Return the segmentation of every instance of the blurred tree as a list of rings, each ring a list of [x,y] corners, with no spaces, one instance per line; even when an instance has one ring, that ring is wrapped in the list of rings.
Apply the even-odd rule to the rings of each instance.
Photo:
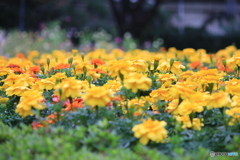
[[[72,30],[72,27],[78,30],[82,30],[83,28],[87,28],[91,30],[96,30],[99,28],[106,28],[106,30],[110,30],[115,26],[110,23],[113,19],[112,17],[110,8],[107,0],[100,1],[90,0],[0,0],[0,8],[1,12],[0,17],[0,28],[7,29],[19,28],[20,30],[24,29],[28,31],[41,29],[44,25],[46,23],[57,20],[61,25],[64,28],[68,30]]]
[[[120,36],[122,36],[127,32],[131,33],[135,38],[140,38],[141,35],[145,28],[150,22],[154,17],[156,13],[160,3],[163,1],[161,0],[109,0],[112,10],[114,14],[115,18],[118,28]]]
[[[64,0],[58,0],[56,4],[56,0],[25,0],[25,2],[22,0],[1,0],[0,3],[0,8],[1,12],[0,17],[0,27],[6,29],[10,29],[18,27],[21,27],[18,29],[32,30],[36,30],[40,28],[41,26],[41,22],[48,22],[55,19],[59,18],[59,15],[61,15],[61,11],[65,4],[64,5]]]

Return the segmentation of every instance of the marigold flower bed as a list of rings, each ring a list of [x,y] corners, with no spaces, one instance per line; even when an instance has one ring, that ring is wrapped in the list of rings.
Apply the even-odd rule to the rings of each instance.
[[[203,49],[196,50],[189,48],[182,50],[171,48],[164,52],[152,52],[137,49],[125,52],[119,49],[115,49],[109,52],[103,49],[99,49],[85,54],[77,50],[70,52],[56,50],[49,54],[45,53],[41,54],[37,51],[31,51],[26,55],[19,53],[14,57],[0,57],[0,115],[2,123],[12,126],[26,125],[34,130],[45,130],[61,126],[67,129],[73,129],[82,126],[86,128],[86,137],[94,133],[95,137],[101,137],[98,142],[105,144],[100,148],[92,146],[97,141],[81,141],[79,145],[87,146],[94,150],[101,151],[107,148],[108,141],[112,142],[111,137],[105,141],[102,135],[107,133],[116,135],[116,144],[109,147],[118,146],[129,148],[139,143],[161,151],[167,150],[173,152],[174,148],[180,148],[194,150],[201,147],[217,151],[239,149],[239,139],[233,137],[239,137],[240,127],[240,50],[233,46],[229,46],[219,51],[215,54],[209,54]],[[88,130],[91,125],[103,128],[102,132]],[[214,138],[218,138],[219,142],[215,142]],[[175,155],[169,153],[170,157]]]

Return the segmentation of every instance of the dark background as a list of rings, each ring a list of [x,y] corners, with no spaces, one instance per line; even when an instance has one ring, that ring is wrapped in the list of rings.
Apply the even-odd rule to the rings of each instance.
[[[208,25],[216,21],[220,23],[223,21],[230,23],[240,16],[239,7],[239,1],[235,0],[215,0],[211,1],[201,0],[0,0],[0,28],[9,31],[13,29],[17,29],[21,31],[39,31],[46,26],[46,24],[52,21],[59,21],[61,28],[67,31],[77,32],[82,30],[87,31],[95,31],[101,28],[112,34],[115,37],[119,36],[122,37],[126,32],[130,32],[135,39],[140,43],[139,48],[146,41],[152,41],[158,38],[163,38],[165,47],[171,47],[173,46],[179,49],[190,47],[198,49],[199,48],[204,48],[211,52],[215,52],[220,49],[224,48],[229,45],[234,44],[238,47],[240,47],[240,31],[233,31],[229,30],[223,35],[212,34],[206,31]],[[214,6],[215,4],[223,6],[224,9],[219,10],[205,11],[203,7],[199,7],[201,12],[205,12],[208,17],[206,21],[198,28],[189,26],[181,27],[172,25],[170,21],[171,16],[175,14],[183,14],[179,11],[182,5],[187,5],[188,3],[192,4],[196,3],[203,6],[210,5]],[[200,11],[185,11],[185,14],[189,14]],[[227,6],[229,4],[234,4],[236,7],[234,13],[231,5]],[[240,28],[240,26],[235,26],[235,28]],[[166,4],[170,4],[168,8]],[[198,21],[198,19],[194,19],[194,21]],[[172,10],[168,9],[172,7]]]

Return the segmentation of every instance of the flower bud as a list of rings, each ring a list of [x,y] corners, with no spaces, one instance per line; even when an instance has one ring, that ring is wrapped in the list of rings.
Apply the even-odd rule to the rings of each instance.
[[[73,57],[72,57],[68,59],[68,63],[71,65],[72,65],[73,59]]]
[[[50,64],[50,60],[51,59],[47,58],[47,63],[49,69]]]
[[[172,57],[170,60],[170,69],[174,63],[174,59]]]

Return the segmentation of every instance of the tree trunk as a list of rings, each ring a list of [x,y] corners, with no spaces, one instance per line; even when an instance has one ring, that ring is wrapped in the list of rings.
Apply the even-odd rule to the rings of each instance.
[[[112,9],[113,13],[115,17],[115,21],[116,21],[120,37],[121,36],[122,36],[127,32],[131,33],[133,37],[138,38],[140,37],[145,28],[150,22],[154,17],[159,6],[159,4],[163,1],[161,0],[155,0],[155,4],[151,7],[149,9],[143,8],[146,7],[146,1],[148,0],[139,0],[135,2],[131,2],[128,0],[123,0],[117,1],[113,0],[109,0],[110,5]]]

